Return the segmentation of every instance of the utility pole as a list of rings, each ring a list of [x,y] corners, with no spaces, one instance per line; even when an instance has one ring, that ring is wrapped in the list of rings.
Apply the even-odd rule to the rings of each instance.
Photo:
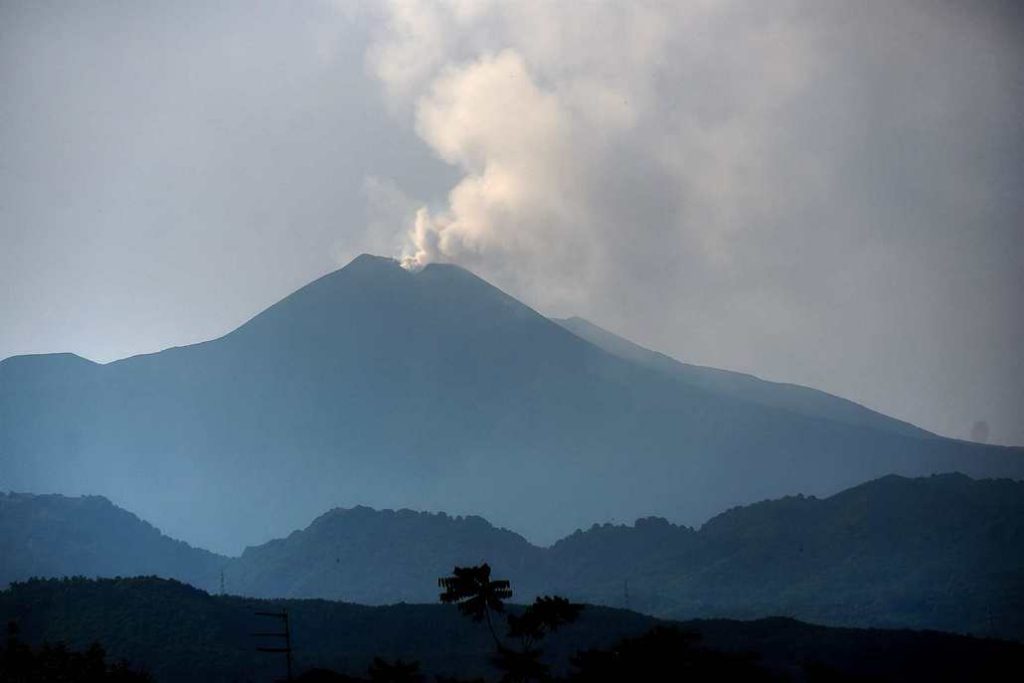
[[[283,640],[283,646],[266,646],[256,647],[257,651],[267,653],[280,653],[285,654],[287,670],[287,674],[285,679],[275,679],[275,681],[292,681],[292,652],[289,620],[287,610],[283,609],[279,612],[256,612],[255,615],[263,617],[274,618],[281,621],[283,630],[279,631],[263,632],[252,633],[253,636],[258,637],[278,638]]]
[[[630,609],[630,600],[629,589],[628,578],[624,580],[624,605],[625,609]]]

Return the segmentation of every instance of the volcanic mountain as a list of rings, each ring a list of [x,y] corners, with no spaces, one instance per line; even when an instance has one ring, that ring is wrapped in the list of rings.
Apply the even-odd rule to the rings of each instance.
[[[957,470],[976,477],[1024,478],[1022,449],[986,446],[941,438],[830,395],[655,358],[574,326],[555,323],[460,267],[436,263],[412,273],[393,260],[365,255],[287,297],[220,339],[100,365],[70,354],[11,357],[0,363],[0,489],[99,494],[143,516],[174,537],[222,552],[234,552],[297,528],[327,508],[364,505],[477,514],[543,544],[597,520],[629,520],[651,514],[694,525],[727,507],[792,493],[824,495],[889,473],[914,476]]]

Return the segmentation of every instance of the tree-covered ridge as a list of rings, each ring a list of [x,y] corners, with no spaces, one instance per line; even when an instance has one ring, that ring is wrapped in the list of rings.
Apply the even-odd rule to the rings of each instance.
[[[164,535],[152,525],[100,496],[71,497],[51,494],[0,493],[0,586],[34,576],[116,576],[159,575],[178,579],[199,587],[213,589],[217,584],[221,569],[229,559]]]
[[[287,609],[291,621],[297,673],[322,668],[364,680],[376,657],[389,664],[417,662],[429,682],[437,675],[461,679],[495,678],[490,659],[495,647],[488,631],[445,604],[370,607],[318,600],[265,600],[211,595],[177,582],[151,578],[106,580],[37,580],[16,584],[0,593],[0,620],[17,622],[25,641],[37,647],[44,641],[65,643],[71,650],[84,650],[97,641],[103,644],[111,661],[124,659],[149,671],[157,682],[198,681],[263,681],[283,672],[283,665],[274,656],[256,652],[252,632],[263,626],[255,611]],[[633,639],[634,650],[658,649],[642,637],[660,623],[684,634],[695,646],[731,656],[746,653],[778,679],[809,680],[808,672],[825,672],[882,681],[919,680],[946,681],[979,680],[1011,680],[1024,664],[1024,644],[928,632],[825,628],[782,618],[745,622],[722,620],[667,623],[624,610],[587,606],[573,623],[544,637],[544,661],[552,665],[552,676],[570,676],[573,658],[586,651],[608,650],[625,639]],[[692,653],[693,666],[709,663],[702,653]],[[589,657],[588,666],[603,665],[599,655]],[[523,606],[509,605],[509,614],[523,614]]]
[[[228,591],[262,597],[317,597],[369,604],[401,602],[431,602],[435,599],[432,589],[435,578],[455,565],[475,564],[493,557],[517,577],[530,577],[532,585],[537,563],[545,552],[516,533],[495,527],[479,516],[455,516],[406,510],[376,510],[360,506],[349,509],[334,509],[320,516],[305,529],[294,532],[285,538],[247,549],[226,569]]]
[[[696,530],[648,517],[629,526],[602,524],[577,532],[546,549],[535,546],[513,532],[496,528],[481,518],[407,511],[375,511],[364,507],[326,512],[307,528],[228,560],[192,549],[164,538],[146,564],[135,560],[135,547],[125,543],[142,523],[127,513],[111,516],[109,503],[97,506],[104,512],[93,519],[85,506],[70,498],[71,511],[20,515],[30,528],[22,528],[0,513],[0,530],[14,524],[16,535],[0,540],[0,579],[69,574],[121,576],[152,572],[219,591],[219,569],[223,565],[226,592],[261,597],[327,598],[367,604],[435,601],[434,580],[455,566],[477,565],[485,560],[516,578],[517,598],[526,602],[552,592],[580,602],[630,608],[657,616],[675,618],[753,618],[783,615],[829,625],[932,629],[1024,639],[1024,483],[1005,480],[973,480],[961,475],[942,475],[918,479],[887,477],[824,499],[797,496],[731,509]],[[46,497],[43,509],[60,508],[60,497]],[[195,563],[161,564],[162,559],[195,558]],[[62,564],[38,563],[39,558],[60,557]],[[48,530],[55,523],[72,534]],[[97,556],[107,563],[99,572]],[[150,538],[159,534],[146,524]]]
[[[694,533],[657,521],[630,527],[596,527],[558,542],[550,551],[554,566],[567,568],[549,579],[552,588],[584,601],[622,605],[624,581],[628,580],[630,606],[643,611],[676,618],[713,617],[754,618],[769,615],[783,615],[833,625],[927,628],[1024,639],[1024,484],[1007,480],[973,480],[961,475],[940,475],[916,480],[889,476],[824,499],[797,496],[736,508],[716,517]],[[571,567],[572,558],[591,557],[582,574]]]
[[[228,568],[230,590],[264,596],[327,597],[379,604],[398,600],[430,602],[429,581],[454,565],[475,564],[485,558],[517,577],[518,598],[527,601],[550,591],[578,601],[624,607],[671,618],[718,617],[752,618],[782,615],[833,625],[927,628],[1024,639],[1024,483],[1005,480],[972,480],[960,474],[913,479],[890,476],[823,499],[797,496],[731,509],[696,530],[655,518],[641,519],[631,526],[595,525],[545,548],[537,548],[516,535],[480,520],[409,512],[335,511],[304,530],[246,553]]]

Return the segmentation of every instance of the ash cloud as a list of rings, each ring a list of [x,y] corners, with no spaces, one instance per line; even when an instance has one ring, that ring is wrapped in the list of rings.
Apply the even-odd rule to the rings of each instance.
[[[579,313],[682,358],[822,387],[946,433],[957,433],[972,400],[999,414],[1003,440],[1024,441],[1012,415],[1024,409],[1024,374],[1011,340],[1024,330],[1015,300],[1024,289],[1022,223],[1020,112],[1024,110],[1019,24],[1003,4],[791,2],[764,4],[721,2],[664,3],[394,2],[366,57],[394,115],[461,176],[440,207],[421,208],[406,229],[402,258],[410,268],[435,260],[462,263],[550,313]]]

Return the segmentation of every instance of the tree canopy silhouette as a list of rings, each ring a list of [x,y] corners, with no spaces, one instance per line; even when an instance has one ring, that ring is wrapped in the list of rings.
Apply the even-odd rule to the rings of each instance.
[[[106,661],[106,650],[96,642],[83,652],[69,650],[64,643],[44,644],[38,648],[32,648],[21,640],[17,624],[13,621],[8,624],[6,639],[0,646],[0,681],[7,683],[107,683],[147,683],[153,680],[147,673],[131,669],[124,660],[111,664]]]
[[[451,576],[438,578],[438,585],[445,590],[440,595],[441,602],[448,604],[457,604],[460,611],[477,622],[486,620],[493,639],[498,647],[502,646],[493,627],[491,612],[504,613],[504,601],[512,597],[511,586],[509,580],[491,580],[491,567],[485,563],[479,566],[465,567],[455,567]]]
[[[541,659],[543,652],[536,644],[548,634],[576,620],[583,607],[559,596],[541,596],[518,614],[512,613],[506,614],[507,638],[518,640],[519,648],[508,647],[498,636],[490,612],[505,613],[504,601],[512,597],[512,590],[509,580],[491,580],[491,567],[485,563],[478,566],[454,568],[452,575],[439,578],[438,585],[445,589],[439,598],[444,603],[457,604],[462,612],[477,622],[486,620],[497,651],[491,661],[503,674],[503,681],[515,681],[548,680],[549,668]]]

